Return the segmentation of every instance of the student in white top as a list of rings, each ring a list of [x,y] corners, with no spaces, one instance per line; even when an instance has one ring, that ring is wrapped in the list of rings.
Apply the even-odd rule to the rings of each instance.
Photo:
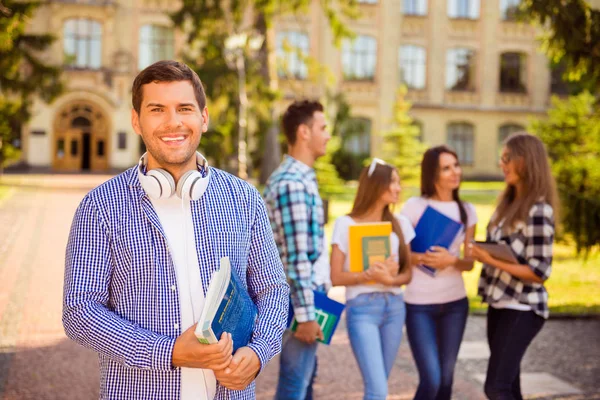
[[[385,399],[387,395],[387,381],[400,345],[405,317],[405,308],[401,286],[409,282],[411,278],[409,243],[414,236],[414,231],[406,218],[393,216],[391,207],[397,203],[401,189],[398,173],[395,168],[375,158],[370,166],[364,168],[360,175],[358,189],[351,213],[336,220],[332,240],[331,269],[331,278],[333,285],[346,286],[346,306],[347,328],[352,349],[360,368],[364,384],[364,399],[374,400]],[[390,246],[392,255],[384,262],[376,262],[363,272],[349,272],[349,226],[359,223],[391,221],[393,231],[390,236]]]
[[[461,177],[461,169],[456,153],[446,146],[436,146],[425,151],[421,165],[421,196],[410,198],[405,204],[401,213],[409,219],[413,227],[417,225],[425,209],[429,206],[450,218],[463,224],[465,228],[449,250],[442,247],[435,247],[425,253],[412,253],[412,262],[413,266],[426,265],[437,269],[435,275],[428,274],[418,267],[413,267],[413,278],[406,288],[405,299],[407,311],[406,326],[411,349],[419,374],[419,385],[414,399],[438,400],[451,398],[454,368],[466,324],[469,305],[462,277],[462,272],[471,270],[474,266],[465,246],[464,258],[460,257],[460,246],[473,240],[477,217],[473,205],[461,201],[459,197],[459,189]],[[436,226],[430,228],[435,231]]]

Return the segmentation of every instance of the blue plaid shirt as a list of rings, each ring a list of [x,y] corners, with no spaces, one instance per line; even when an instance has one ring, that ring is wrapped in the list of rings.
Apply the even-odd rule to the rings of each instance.
[[[100,375],[100,395],[101,399],[179,400],[181,370],[172,366],[172,351],[176,337],[182,333],[176,275],[165,234],[150,200],[140,185],[136,168],[131,168],[85,195],[75,214],[67,247],[64,290],[63,323],[68,337],[99,353]],[[200,200],[190,202],[203,288],[206,293],[212,273],[217,269],[221,256],[229,256],[232,266],[241,277],[258,309],[258,317],[249,347],[257,353],[262,367],[281,350],[281,341],[287,318],[289,290],[262,199],[254,187],[222,171],[214,169],[207,190]],[[218,385],[215,399],[255,399],[255,387],[254,383],[242,391],[232,391]]]
[[[312,289],[316,289],[313,265],[319,257],[322,247],[324,214],[322,201],[319,194],[314,170],[305,164],[291,157],[286,155],[284,160],[269,178],[265,189],[264,196],[273,232],[286,273],[291,292],[291,298],[296,318],[300,322],[315,320],[314,302]]]

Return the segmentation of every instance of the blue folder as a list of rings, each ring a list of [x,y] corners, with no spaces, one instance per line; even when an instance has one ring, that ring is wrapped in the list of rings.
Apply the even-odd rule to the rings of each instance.
[[[325,293],[313,290],[314,296],[314,303],[317,321],[321,327],[324,336],[323,340],[318,339],[318,341],[329,346],[333,335],[341,318],[341,315],[345,307],[345,305],[334,300],[328,297]],[[291,298],[290,300],[287,327],[295,332],[297,326],[297,322],[294,316],[294,312]]]
[[[415,230],[416,237],[411,242],[411,250],[418,253],[424,253],[433,246],[440,246],[449,249],[464,228],[464,225],[452,219],[441,213],[431,206],[427,207],[419,220]],[[424,265],[417,266],[424,272],[432,276],[435,276],[437,269]]]

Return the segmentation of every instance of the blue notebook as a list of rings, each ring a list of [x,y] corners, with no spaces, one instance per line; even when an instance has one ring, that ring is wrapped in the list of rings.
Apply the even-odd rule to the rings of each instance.
[[[217,343],[223,332],[232,333],[234,352],[239,348],[247,345],[251,339],[257,314],[257,308],[249,296],[247,291],[230,265],[228,257],[222,257],[220,270],[214,273],[208,288],[204,308],[196,329],[195,334],[200,342],[206,344]]]
[[[415,229],[416,236],[411,243],[411,250],[417,253],[424,253],[433,246],[440,246],[449,249],[464,228],[463,224],[454,220],[439,212],[431,206],[427,207],[419,220]],[[417,266],[423,271],[432,276],[435,276],[437,269],[424,265]]]
[[[322,330],[324,339],[318,341],[329,346],[332,337],[338,324],[345,306],[345,305],[334,300],[328,297],[325,293],[317,291],[313,291],[314,295],[314,301],[316,312],[316,319]],[[288,326],[290,330],[295,331],[297,327],[297,322],[294,316],[293,306],[290,300],[288,319]]]

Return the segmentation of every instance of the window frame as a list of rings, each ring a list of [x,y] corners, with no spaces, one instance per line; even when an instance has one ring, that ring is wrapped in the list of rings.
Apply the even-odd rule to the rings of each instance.
[[[403,0],[402,7],[402,14],[409,16],[421,16],[423,17],[428,15],[428,0]]]
[[[477,65],[477,53],[475,50],[465,47],[455,47],[447,49],[446,56],[446,68],[445,91],[461,92],[475,92],[477,89],[476,83]],[[459,73],[459,68],[464,65],[468,65],[468,80],[464,87],[456,87],[462,78]],[[464,57],[468,60],[466,64],[459,64],[459,58]],[[456,78],[451,86],[450,77],[452,75],[456,75]]]
[[[526,94],[528,91],[527,82],[528,72],[527,70],[528,58],[526,53],[515,51],[508,51],[500,54],[499,67],[499,85],[498,90],[502,93],[517,93]],[[515,60],[510,60],[513,56]],[[514,68],[511,70],[508,68]]]
[[[303,58],[310,55],[310,36],[306,32],[294,30],[277,31],[276,39],[277,73],[279,78],[285,79],[306,80],[308,77],[308,67]],[[286,40],[292,48],[288,51],[283,47]],[[300,43],[300,39],[305,40],[305,47]],[[283,61],[285,61],[288,70],[283,68]],[[298,52],[302,53],[302,57],[299,56]]]
[[[74,17],[63,20],[62,28],[63,34],[62,40],[63,44],[64,66],[68,68],[87,70],[98,70],[102,68],[103,23],[91,18],[86,18]]]
[[[175,54],[175,32],[173,28],[169,26],[151,23],[141,25],[138,31],[138,69],[142,70],[148,66],[158,61],[168,59],[173,59]],[[150,32],[143,32],[147,29]]]
[[[376,37],[369,35],[357,35],[355,39],[351,41],[348,39],[343,42],[342,49],[342,70],[344,81],[362,81],[375,82],[377,75],[377,67],[378,45]],[[364,69],[364,73],[357,73],[357,65]],[[351,71],[347,70],[347,65],[350,65]],[[363,46],[364,42],[364,48],[358,48],[358,46]]]
[[[474,125],[468,122],[450,122],[446,128],[446,143],[456,151],[460,164],[466,166],[474,166],[475,134],[475,129]]]
[[[408,89],[417,90],[425,90],[427,87],[427,50],[424,46],[420,46],[411,44],[404,44],[399,47],[398,59],[399,81],[407,86]],[[410,51],[410,57],[404,58],[403,55],[403,50]],[[403,79],[403,70],[407,71],[406,75],[410,75],[410,79]],[[422,82],[417,82],[419,77],[419,69],[422,69],[421,76],[422,74]],[[418,52],[422,52],[422,54],[416,55]],[[403,67],[407,64],[407,68]]]
[[[480,0],[447,0],[447,16],[452,19],[478,20],[480,17],[481,8],[481,4]]]

